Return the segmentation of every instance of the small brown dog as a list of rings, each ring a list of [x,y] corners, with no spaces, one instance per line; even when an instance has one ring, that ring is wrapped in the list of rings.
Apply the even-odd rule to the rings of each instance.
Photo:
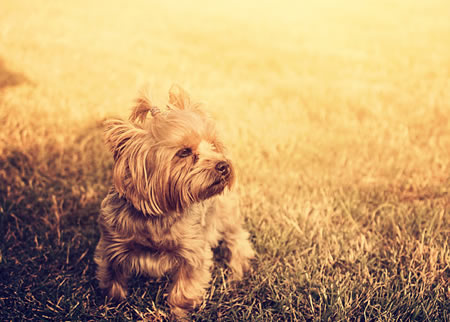
[[[250,259],[255,255],[248,238],[248,233],[242,228],[237,197],[230,189],[235,181],[235,172],[232,164],[225,154],[225,149],[217,136],[214,124],[199,108],[199,104],[194,104],[184,90],[174,85],[169,92],[168,110],[164,112],[153,106],[146,95],[139,97],[130,118],[130,122],[119,120],[106,121],[106,142],[114,157],[113,186],[102,203],[98,222],[102,233],[95,252],[99,285],[114,299],[126,298],[127,278],[133,274],[144,274],[155,278],[169,273],[173,281],[168,297],[168,303],[175,316],[184,316],[186,312],[201,303],[211,277],[213,249],[222,240],[229,251],[228,265],[235,279],[241,279],[245,271],[250,269]],[[153,118],[146,119],[149,111]]]

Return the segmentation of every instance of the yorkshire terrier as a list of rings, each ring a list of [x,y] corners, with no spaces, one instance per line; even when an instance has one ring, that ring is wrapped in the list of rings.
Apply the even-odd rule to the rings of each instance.
[[[169,91],[169,101],[165,112],[154,106],[148,96],[140,95],[128,121],[116,119],[106,121],[105,140],[114,157],[113,186],[102,203],[98,220],[101,236],[95,251],[96,273],[100,288],[105,289],[109,297],[119,300],[125,299],[127,294],[127,280],[130,275],[145,275],[157,278],[168,273],[172,281],[167,300],[173,314],[177,317],[181,317],[201,303],[211,278],[214,248],[221,242],[227,249],[227,263],[235,280],[241,279],[246,271],[250,271],[250,261],[254,256],[248,233],[242,226],[237,195],[231,189],[235,181],[235,171],[223,145],[219,139],[212,119],[200,110],[200,104],[192,102],[188,94],[180,86],[173,86]],[[149,111],[152,117],[147,118]]]

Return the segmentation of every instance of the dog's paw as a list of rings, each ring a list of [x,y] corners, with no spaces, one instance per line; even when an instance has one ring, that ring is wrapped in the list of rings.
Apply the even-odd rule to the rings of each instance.
[[[247,247],[243,247],[238,251],[232,252],[231,258],[228,265],[232,272],[231,280],[238,281],[242,279],[246,273],[252,272],[252,267],[251,262],[255,257],[255,253],[249,244]]]
[[[122,284],[116,281],[112,281],[107,291],[107,296],[112,300],[115,302],[120,302],[126,300],[127,295],[127,291],[122,285]]]
[[[171,315],[171,320],[178,321],[188,321],[189,319],[189,311],[185,309],[178,307],[171,307],[170,311]]]

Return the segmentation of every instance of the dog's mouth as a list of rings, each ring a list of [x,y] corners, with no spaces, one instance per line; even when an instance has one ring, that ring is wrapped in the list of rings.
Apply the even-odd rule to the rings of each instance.
[[[220,177],[217,177],[210,186],[209,188],[215,188],[220,187],[224,188],[226,185],[230,183],[231,175],[232,177],[231,172],[230,172],[225,175]]]
[[[222,192],[225,188],[229,181],[228,178],[222,177],[223,178],[218,178],[213,181],[205,190],[201,195],[201,199],[205,200],[209,198]]]
[[[227,182],[228,181],[224,178],[221,178],[217,179],[211,184],[209,188],[211,188],[221,185],[225,186]]]
[[[220,178],[222,179],[217,179],[208,187],[207,192],[208,197],[219,193],[223,191],[228,182],[229,181],[224,178]]]

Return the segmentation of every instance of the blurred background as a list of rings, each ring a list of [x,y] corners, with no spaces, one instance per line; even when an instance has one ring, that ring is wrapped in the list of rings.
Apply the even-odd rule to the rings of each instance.
[[[272,1],[230,1],[223,3],[176,1],[136,1],[130,4],[119,1],[86,1],[49,3],[45,1],[6,1],[2,3],[0,40],[1,60],[2,113],[7,122],[3,135],[8,144],[26,144],[38,139],[36,134],[14,139],[6,132],[22,127],[24,132],[32,130],[28,122],[38,123],[67,142],[68,130],[111,115],[126,117],[138,89],[148,82],[154,87],[155,100],[164,102],[168,87],[175,82],[187,88],[196,99],[206,102],[207,107],[225,127],[226,136],[237,146],[236,153],[255,167],[273,169],[271,162],[286,175],[290,170],[297,180],[320,181],[320,177],[350,175],[346,179],[373,181],[385,176],[398,179],[423,174],[422,181],[448,174],[448,133],[450,44],[449,4],[445,1],[345,1],[341,3],[322,0],[311,3],[300,1],[283,1],[275,5]],[[324,175],[315,169],[308,175],[309,168],[316,162],[325,163],[334,173]],[[258,159],[267,164],[257,164]]]

